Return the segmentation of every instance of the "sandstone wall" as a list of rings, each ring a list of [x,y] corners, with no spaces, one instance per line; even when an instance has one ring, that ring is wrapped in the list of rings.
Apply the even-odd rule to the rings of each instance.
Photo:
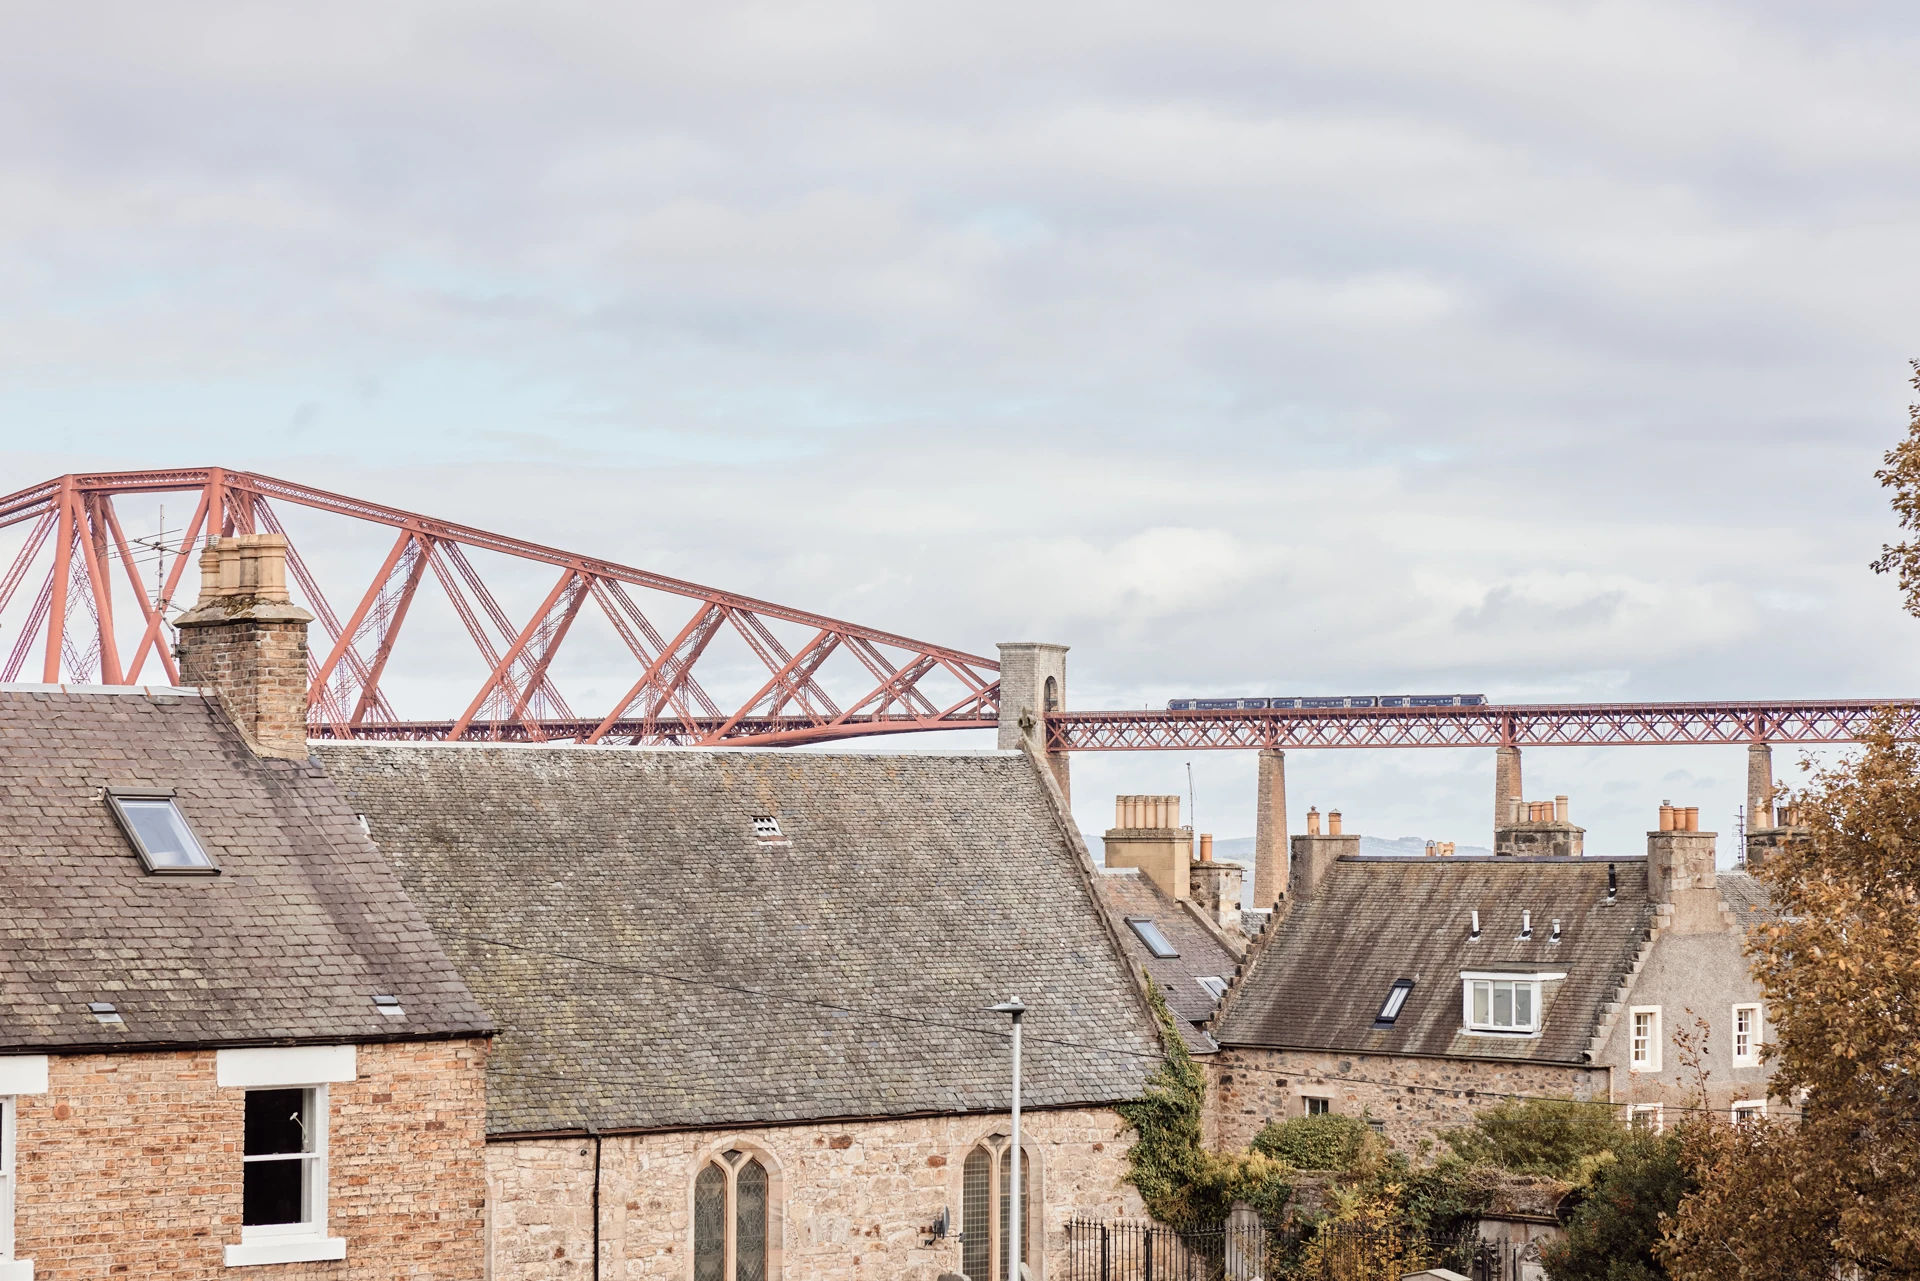
[[[47,1094],[22,1096],[16,1101],[16,1257],[33,1261],[36,1281],[88,1281],[116,1277],[194,1280],[256,1275],[225,1268],[223,1246],[241,1241],[244,1090],[216,1086],[215,1053],[201,1052],[58,1056],[50,1061]],[[439,1281],[478,1281],[483,1268],[485,1042],[458,1041],[359,1046],[356,1081],[329,1085],[329,1230],[348,1242],[345,1261],[272,1265],[257,1275],[353,1281],[429,1278]]]
[[[1609,1074],[1606,1069],[1355,1054],[1234,1048],[1204,1060],[1209,1079],[1209,1140],[1222,1150],[1242,1150],[1268,1121],[1301,1116],[1306,1096],[1329,1098],[1332,1112],[1381,1121],[1386,1138],[1397,1147],[1410,1149],[1444,1129],[1470,1123],[1475,1112],[1492,1105],[1502,1093],[1608,1100]]]
[[[693,1180],[711,1155],[733,1146],[755,1153],[770,1169],[774,1185],[773,1239],[779,1244],[778,1268],[769,1281],[825,1281],[830,1278],[925,1281],[961,1267],[957,1240],[929,1242],[920,1231],[947,1209],[956,1234],[960,1230],[963,1161],[980,1138],[1007,1130],[1007,1116],[978,1116],[608,1137],[601,1141],[601,1276],[607,1281],[691,1277]],[[501,1281],[590,1278],[592,1270],[594,1141],[574,1139],[497,1141],[487,1148],[491,1277]],[[1130,1137],[1110,1109],[1022,1113],[1023,1140],[1040,1190],[1046,1252],[1035,1275],[1065,1281],[1066,1222],[1073,1217],[1141,1217],[1138,1195],[1121,1181]]]

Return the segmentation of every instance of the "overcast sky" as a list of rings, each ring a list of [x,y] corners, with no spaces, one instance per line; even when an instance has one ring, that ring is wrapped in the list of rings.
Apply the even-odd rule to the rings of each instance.
[[[1909,357],[1920,354],[1920,24],[1909,5],[1492,3],[512,5],[456,4],[0,6],[0,490],[71,470],[217,463],[268,472],[989,653],[1003,639],[1069,642],[1071,706],[1135,706],[1189,693],[1470,691],[1512,701],[1913,694],[1919,623],[1865,566],[1893,530],[1872,470],[1905,427]],[[1351,831],[1488,841],[1490,752],[1293,753],[1293,809],[1342,807]],[[1745,769],[1741,749],[1529,752],[1528,793],[1568,792],[1593,849],[1638,853],[1660,799],[1701,806],[1704,825],[1729,832]],[[1076,808],[1090,831],[1108,824],[1114,791],[1186,790],[1185,756],[1077,757]],[[1201,826],[1228,836],[1252,831],[1252,760],[1215,753],[1193,758]],[[595,710],[633,677],[610,650],[567,673],[575,707]],[[418,665],[392,691],[404,714],[451,715],[464,700]],[[308,555],[338,571],[379,547],[314,538]]]

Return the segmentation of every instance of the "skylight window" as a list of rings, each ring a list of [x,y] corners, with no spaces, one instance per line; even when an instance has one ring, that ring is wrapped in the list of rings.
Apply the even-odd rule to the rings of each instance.
[[[219,870],[188,825],[170,793],[118,791],[109,790],[108,799],[120,824],[134,845],[147,871],[154,874],[218,874]]]
[[[88,1011],[99,1023],[107,1025],[124,1025],[124,1020],[114,1004],[109,1002],[88,1002]]]
[[[1405,978],[1396,980],[1390,989],[1374,1021],[1374,1029],[1389,1028],[1394,1025],[1414,985],[1413,981]]]
[[[1222,999],[1228,990],[1228,984],[1224,978],[1217,976],[1197,976],[1195,982],[1215,1000]]]
[[[1174,958],[1180,954],[1161,931],[1152,919],[1128,917],[1127,922],[1155,958]]]
[[[405,1017],[405,1010],[396,996],[384,994],[375,994],[372,999],[378,1013],[387,1018],[400,1019]]]

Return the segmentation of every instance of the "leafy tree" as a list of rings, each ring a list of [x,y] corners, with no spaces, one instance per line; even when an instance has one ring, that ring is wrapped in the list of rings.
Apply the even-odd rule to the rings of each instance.
[[[1343,1172],[1349,1170],[1362,1155],[1373,1136],[1369,1127],[1360,1119],[1351,1116],[1323,1113],[1281,1121],[1270,1121],[1252,1141],[1252,1150],[1285,1162],[1296,1169]]]
[[[1875,474],[1883,486],[1893,491],[1891,502],[1901,529],[1920,534],[1920,403],[1910,407],[1909,433],[1905,440],[1884,455],[1885,466]],[[1909,613],[1920,616],[1920,541],[1910,540],[1894,545],[1883,545],[1881,556],[1871,564],[1875,573],[1894,573],[1904,594],[1904,606]],[[1916,390],[1920,390],[1920,361],[1913,361],[1913,383]]]
[[[1660,1252],[1675,1277],[1693,1281],[1757,1277],[1845,1276],[1865,1281],[1920,1277],[1920,744],[1898,740],[1885,721],[1865,738],[1862,755],[1821,773],[1794,800],[1808,837],[1769,854],[1755,872],[1770,890],[1776,915],[1750,939],[1749,950],[1768,999],[1772,1030],[1774,1119],[1737,1127],[1723,1119],[1700,1115],[1680,1126],[1682,1163],[1699,1185],[1673,1218]],[[1805,1099],[1797,1124],[1778,1115]]]
[[[1623,1142],[1623,1133],[1609,1105],[1565,1099],[1506,1099],[1478,1113],[1472,1126],[1445,1132],[1441,1137],[1460,1158],[1470,1164],[1492,1166],[1515,1173],[1545,1175],[1577,1185],[1586,1184],[1596,1170],[1612,1159],[1612,1153]]]
[[[1568,1221],[1566,1238],[1545,1249],[1544,1258],[1551,1281],[1661,1281],[1669,1275],[1653,1256],[1667,1217],[1672,1215],[1691,1186],[1680,1162],[1680,1141],[1675,1134],[1656,1135],[1614,1129],[1614,1159],[1599,1168],[1585,1196]]]

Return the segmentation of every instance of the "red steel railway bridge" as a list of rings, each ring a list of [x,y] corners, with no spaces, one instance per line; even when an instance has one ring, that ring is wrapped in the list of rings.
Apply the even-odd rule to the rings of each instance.
[[[317,617],[309,662],[309,725],[314,738],[769,746],[918,731],[1019,727],[1049,752],[1673,744],[1829,743],[1855,741],[1874,716],[1889,710],[1909,728],[1917,724],[1913,699],[1757,701],[1244,711],[1073,711],[1059,697],[1039,708],[1003,706],[1001,662],[986,656],[250,472],[212,467],[60,476],[0,499],[0,529],[27,526],[0,583],[0,681],[124,685],[177,683],[166,620],[193,602],[195,553],[211,536],[288,531],[283,514],[333,520],[323,538],[373,536],[384,551],[364,582],[324,584],[293,545],[287,567],[297,599]],[[382,684],[408,655],[408,618],[416,617],[430,579],[470,640],[474,685],[431,716],[402,716]],[[592,616],[630,666],[624,692],[581,714],[559,690],[555,663]],[[147,538],[123,526],[115,501],[180,495],[191,513],[178,529]],[[512,614],[481,569],[546,583],[537,606]],[[416,660],[447,668],[446,632],[419,627]]]

